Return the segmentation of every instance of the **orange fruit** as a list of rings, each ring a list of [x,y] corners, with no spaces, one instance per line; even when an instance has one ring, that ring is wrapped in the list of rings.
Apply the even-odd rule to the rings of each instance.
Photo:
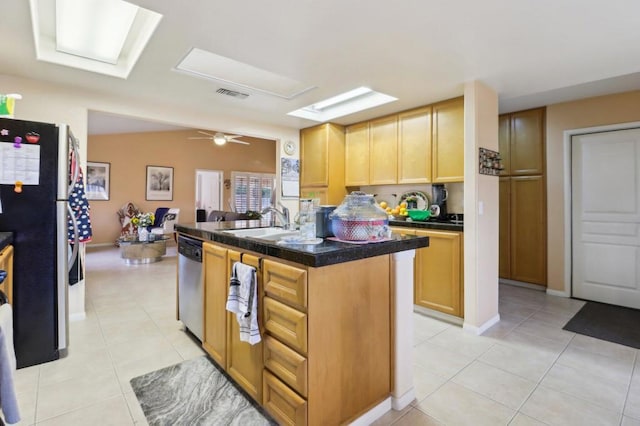
[[[400,207],[402,207],[406,208],[408,205],[409,204],[405,201],[404,201],[400,203]]]
[[[383,201],[379,203],[381,208],[384,209],[386,209],[388,206],[387,202]]]

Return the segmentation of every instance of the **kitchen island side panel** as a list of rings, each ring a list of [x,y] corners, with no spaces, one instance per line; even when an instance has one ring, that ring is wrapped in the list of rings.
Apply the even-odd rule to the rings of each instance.
[[[391,395],[391,321],[390,254],[375,257],[318,268],[309,268],[308,327],[309,397],[308,425],[344,424],[355,419]]]

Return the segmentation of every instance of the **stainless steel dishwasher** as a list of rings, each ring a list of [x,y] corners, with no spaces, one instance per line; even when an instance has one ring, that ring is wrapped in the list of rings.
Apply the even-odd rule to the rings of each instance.
[[[204,301],[202,265],[202,241],[186,237],[181,235],[178,240],[178,311],[180,319],[189,331],[202,341],[204,325],[203,322],[203,309]]]

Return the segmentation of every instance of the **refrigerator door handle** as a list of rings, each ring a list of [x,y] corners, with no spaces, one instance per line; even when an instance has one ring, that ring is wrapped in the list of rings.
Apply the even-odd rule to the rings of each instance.
[[[58,350],[66,349],[68,345],[68,320],[69,316],[68,309],[68,287],[69,277],[68,250],[67,223],[68,219],[67,214],[70,210],[66,201],[56,201],[57,217],[57,297],[58,302],[57,311],[57,316]]]
[[[75,261],[78,254],[79,234],[79,230],[76,218],[72,209],[68,203],[66,203],[68,216],[71,220],[73,229],[73,242],[71,243],[73,247],[71,255],[69,257],[67,267],[69,271]]]

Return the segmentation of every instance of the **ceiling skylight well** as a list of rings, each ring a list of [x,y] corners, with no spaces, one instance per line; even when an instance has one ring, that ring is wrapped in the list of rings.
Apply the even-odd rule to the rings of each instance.
[[[290,115],[321,122],[325,122],[332,119],[344,116],[388,103],[397,100],[397,98],[378,92],[366,87],[360,87],[349,91],[299,109],[288,113]]]
[[[298,81],[239,61],[197,48],[193,48],[177,66],[176,70],[200,77],[228,83],[289,100],[314,88],[314,87]]]
[[[127,78],[129,74],[162,18],[160,14],[121,0],[29,0],[30,4],[37,59],[58,64],[123,78]]]

